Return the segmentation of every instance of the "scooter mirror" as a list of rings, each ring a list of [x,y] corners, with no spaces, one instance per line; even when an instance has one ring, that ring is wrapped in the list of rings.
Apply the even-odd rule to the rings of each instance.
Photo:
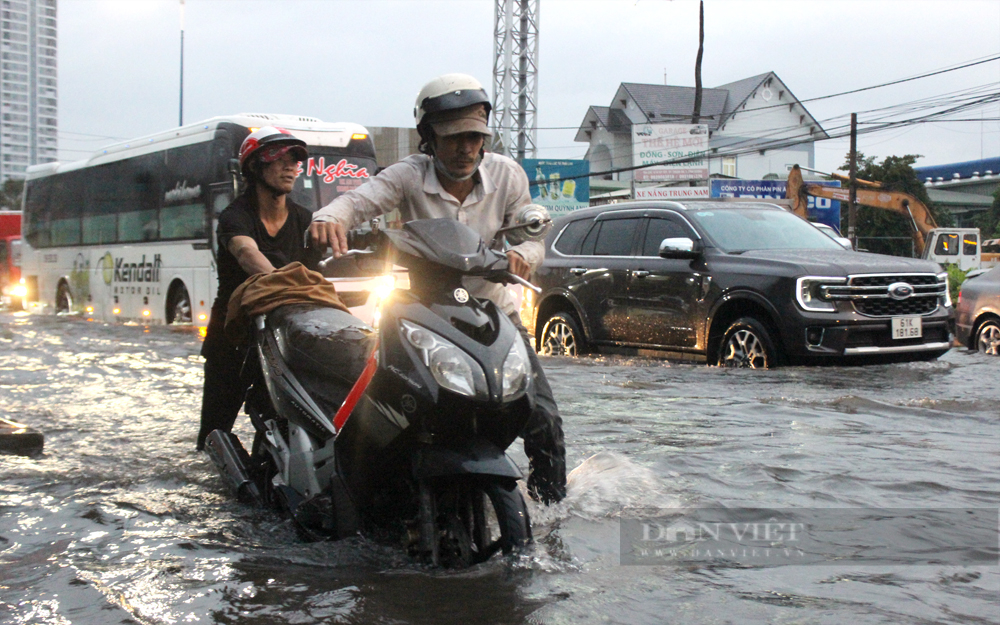
[[[508,244],[512,246],[528,241],[543,240],[551,228],[552,221],[545,207],[537,204],[529,204],[519,210],[514,219],[514,224],[497,232],[504,232]]]

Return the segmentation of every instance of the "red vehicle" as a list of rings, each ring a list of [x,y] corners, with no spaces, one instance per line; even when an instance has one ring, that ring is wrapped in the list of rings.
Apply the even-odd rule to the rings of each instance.
[[[21,211],[0,211],[0,304],[17,308],[21,307],[24,295],[24,288],[20,283]]]

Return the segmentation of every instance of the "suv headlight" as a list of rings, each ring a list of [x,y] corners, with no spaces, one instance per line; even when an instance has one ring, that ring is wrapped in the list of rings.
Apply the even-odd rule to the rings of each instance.
[[[506,401],[513,398],[523,392],[527,387],[531,370],[530,363],[524,342],[517,334],[505,359],[503,366],[502,399]]]
[[[796,282],[796,300],[802,309],[815,312],[835,312],[837,307],[826,292],[826,287],[846,284],[846,278],[826,277],[816,277],[808,276],[798,278]]]
[[[420,354],[424,364],[429,370],[439,385],[458,394],[473,397],[488,398],[488,389],[485,374],[481,366],[465,352],[448,340],[429,330],[404,320],[400,320],[403,336]]]
[[[939,282],[943,282],[945,287],[943,296],[943,300],[944,306],[949,307],[953,306],[952,300],[950,296],[950,290],[949,277],[947,272],[943,272],[936,275]]]

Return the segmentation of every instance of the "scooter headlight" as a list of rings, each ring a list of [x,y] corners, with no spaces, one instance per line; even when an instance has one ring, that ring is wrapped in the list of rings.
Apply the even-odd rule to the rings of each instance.
[[[513,342],[504,362],[503,369],[503,379],[502,392],[504,401],[511,399],[523,392],[527,387],[530,364],[524,343],[518,335]]]
[[[481,366],[466,353],[448,340],[431,331],[404,320],[400,320],[404,337],[420,354],[423,361],[439,385],[459,394],[471,397],[488,396],[488,388],[484,371]]]

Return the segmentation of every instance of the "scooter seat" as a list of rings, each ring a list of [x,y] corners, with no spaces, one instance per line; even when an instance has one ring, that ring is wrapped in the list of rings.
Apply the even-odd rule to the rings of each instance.
[[[360,319],[346,312],[334,308],[298,304],[279,307],[268,315],[267,323],[274,329],[280,353],[292,372],[301,377],[323,380],[332,385],[349,389],[360,376],[371,353],[376,345],[377,335],[374,330]]]

